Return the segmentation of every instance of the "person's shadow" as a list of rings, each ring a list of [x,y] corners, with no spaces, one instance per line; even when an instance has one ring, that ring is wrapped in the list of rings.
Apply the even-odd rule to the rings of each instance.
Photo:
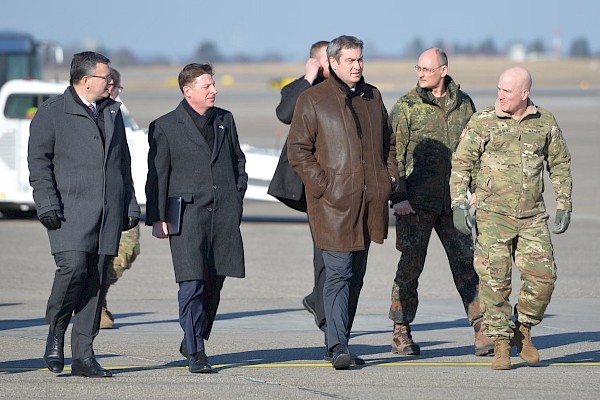
[[[209,360],[215,372],[231,368],[264,364],[288,363],[296,361],[303,363],[321,363],[328,365],[323,359],[325,351],[324,345],[311,347],[290,347],[271,349],[260,349],[209,355]],[[352,344],[352,339],[362,336],[388,333],[390,330],[366,330],[353,332],[350,345],[350,350],[367,360],[365,366],[352,368],[359,369],[381,364],[417,361],[431,361],[444,357],[472,355],[474,351],[472,345],[455,347],[433,348],[450,342],[440,341],[419,342],[421,354],[415,357],[392,355],[389,342],[380,345]],[[536,366],[546,366],[557,363],[571,363],[600,362],[600,349],[564,355],[544,360],[544,349],[589,342],[596,343],[600,341],[600,332],[567,332],[533,337],[534,343],[541,353],[542,359]],[[26,372],[45,368],[41,354],[39,358],[10,360],[0,362],[0,373],[15,373]],[[411,325],[413,332],[426,331],[441,331],[448,329],[467,326],[468,324],[465,318],[453,320]],[[181,357],[173,361],[157,365],[128,367],[122,368],[116,367],[112,369],[113,374],[188,366],[186,360]],[[225,313],[217,316],[217,320],[227,320],[247,317],[299,311],[301,309],[271,309],[246,312]],[[10,329],[23,328],[47,324],[42,318],[21,320],[0,320],[0,331]],[[163,323],[177,323],[177,318],[167,320],[120,323],[120,326]],[[97,358],[105,363],[110,363],[110,358],[120,356],[112,354],[98,354]],[[138,316],[146,313],[117,314],[118,319],[125,319],[130,316]],[[71,358],[65,358],[65,365],[70,366]],[[63,372],[57,376],[70,376],[70,372]],[[518,356],[513,347],[511,355]],[[474,359],[485,360],[490,358],[477,358],[473,355]],[[552,318],[552,315],[546,315],[546,319]],[[381,357],[382,353],[390,356]],[[173,345],[179,346],[179,341]]]

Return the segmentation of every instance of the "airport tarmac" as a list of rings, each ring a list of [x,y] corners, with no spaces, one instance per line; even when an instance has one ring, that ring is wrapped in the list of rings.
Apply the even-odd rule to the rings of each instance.
[[[371,246],[368,268],[350,344],[352,351],[364,357],[367,365],[337,372],[323,360],[323,334],[315,328],[313,317],[302,308],[301,300],[312,288],[312,244],[304,215],[290,210],[278,203],[246,202],[242,227],[245,249],[247,278],[226,280],[218,316],[206,350],[216,372],[211,375],[190,375],[178,350],[181,334],[177,319],[177,289],[172,270],[168,242],[152,238],[148,227],[142,228],[140,257],[109,292],[108,304],[116,319],[115,329],[101,331],[94,344],[99,362],[114,373],[114,378],[95,380],[70,376],[70,346],[67,338],[65,371],[57,376],[45,369],[42,359],[48,326],[44,320],[45,307],[55,269],[45,231],[36,219],[0,219],[0,399],[60,398],[123,399],[205,398],[210,399],[267,398],[280,399],[397,399],[483,399],[597,399],[600,388],[600,268],[599,261],[600,211],[597,198],[600,139],[600,96],[598,92],[551,86],[531,93],[534,101],[554,112],[562,128],[573,157],[574,208],[571,226],[564,235],[553,235],[558,273],[556,288],[544,321],[532,331],[543,360],[537,366],[524,365],[513,350],[513,371],[494,371],[490,369],[491,358],[473,356],[473,335],[452,280],[442,247],[434,234],[419,288],[420,306],[413,327],[413,337],[423,348],[419,357],[400,356],[390,353],[392,322],[388,319],[389,297],[399,255],[394,246],[394,225],[390,225],[389,238],[384,244]],[[232,90],[221,94],[235,114],[240,132],[248,132],[248,143],[260,147],[278,147],[274,131],[286,127],[272,120],[279,92]],[[177,87],[173,96],[150,100],[151,107],[168,111],[178,102]],[[478,107],[494,101],[494,86],[471,93]],[[143,92],[133,91],[124,99],[135,117],[143,102]],[[548,183],[545,196],[552,222],[554,215],[554,196]],[[402,92],[398,88],[383,92],[386,103],[394,101]],[[513,272],[515,293],[520,286],[517,270]]]
[[[491,358],[473,356],[473,332],[466,320],[439,242],[433,237],[424,273],[420,281],[420,308],[413,326],[414,339],[423,347],[420,357],[397,356],[390,352],[392,322],[387,318],[389,295],[398,257],[392,240],[373,246],[351,341],[351,350],[364,357],[367,365],[337,372],[323,360],[323,335],[316,329],[312,316],[301,307],[301,299],[312,286],[311,244],[307,223],[300,221],[280,222],[264,215],[264,204],[247,204],[248,218],[242,223],[247,269],[246,279],[226,279],[219,314],[206,349],[216,372],[211,375],[190,375],[177,349],[182,335],[177,319],[177,288],[173,278],[168,243],[151,237],[149,227],[142,228],[141,254],[133,266],[109,292],[108,304],[116,319],[115,330],[102,330],[94,343],[99,362],[115,374],[111,379],[95,380],[70,376],[69,333],[66,342],[66,370],[58,376],[49,372],[42,362],[47,326],[43,318],[54,269],[44,228],[35,220],[0,220],[0,253],[2,258],[0,291],[0,398],[13,399],[50,398],[133,399],[191,398],[224,399],[257,398],[291,399],[336,398],[342,399],[443,398],[452,399],[597,398],[600,387],[600,332],[597,252],[590,232],[598,232],[598,219],[586,222],[575,214],[572,228],[564,236],[554,236],[559,272],[557,287],[543,323],[534,329],[534,341],[541,351],[542,363],[526,367],[513,352],[513,371],[493,371],[490,367]]]

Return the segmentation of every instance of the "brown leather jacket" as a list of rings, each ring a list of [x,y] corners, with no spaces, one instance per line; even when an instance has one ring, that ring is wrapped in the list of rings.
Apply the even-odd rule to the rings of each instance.
[[[353,93],[334,73],[331,78],[303,92],[297,102],[288,137],[288,161],[300,176],[305,186],[309,218],[316,244],[319,248],[332,251],[359,251],[365,249],[365,238],[381,244],[387,236],[389,215],[388,202],[392,189],[392,178],[398,179],[397,162],[395,156],[395,140],[379,90],[361,80]]]

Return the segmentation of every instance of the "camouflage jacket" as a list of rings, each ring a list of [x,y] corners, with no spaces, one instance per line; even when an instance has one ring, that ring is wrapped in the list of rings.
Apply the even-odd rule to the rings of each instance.
[[[391,110],[392,125],[395,131],[398,166],[400,179],[396,190],[399,200],[409,200],[413,208],[442,213],[450,213],[450,198],[448,185],[451,169],[451,156],[459,141],[461,133],[475,109],[473,101],[450,77],[446,76],[447,103],[445,108],[441,107],[431,90],[422,89],[419,85],[399,99]]]
[[[555,192],[558,209],[571,210],[572,175],[570,171],[571,157],[560,129],[553,115],[545,109],[536,107],[531,101],[524,115],[519,121],[501,111],[498,105],[488,108],[473,115],[462,135],[460,144],[453,156],[450,186],[453,207],[457,206],[465,201],[467,183],[470,179],[477,161],[481,160],[477,177],[477,208],[519,218],[529,217],[545,211],[545,207],[542,194],[544,189],[543,172],[545,162]]]

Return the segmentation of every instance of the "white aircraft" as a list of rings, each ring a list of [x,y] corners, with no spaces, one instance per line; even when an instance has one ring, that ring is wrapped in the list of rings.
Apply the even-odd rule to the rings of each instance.
[[[257,148],[243,143],[241,146],[246,158],[246,171],[248,175],[248,187],[245,195],[245,199],[278,202],[272,195],[267,194],[267,190],[276,168],[279,160],[280,150],[274,149]]]

